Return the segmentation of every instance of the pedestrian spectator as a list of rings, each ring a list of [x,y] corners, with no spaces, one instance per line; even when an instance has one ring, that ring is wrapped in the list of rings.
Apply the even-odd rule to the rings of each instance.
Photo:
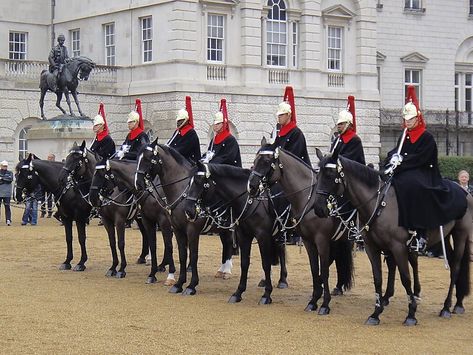
[[[5,213],[5,219],[7,226],[11,226],[11,213],[10,204],[12,189],[13,173],[8,170],[8,162],[5,160],[0,163],[0,208],[3,201]]]
[[[46,206],[47,208],[47,218],[51,218],[53,211],[53,206],[54,196],[51,192],[44,191],[44,194],[42,195],[41,204],[41,213],[40,218],[44,218],[46,215]],[[50,152],[47,158],[48,161],[55,161],[55,154],[51,153]]]
[[[458,174],[458,181],[461,187],[471,194],[473,193],[473,186],[469,184],[469,173],[465,170],[461,170]]]
[[[37,185],[33,192],[30,193],[25,200],[25,210],[23,214],[22,219],[21,225],[23,226],[29,223],[33,226],[37,225],[38,213],[38,200],[40,200],[42,196],[42,189],[41,185]]]

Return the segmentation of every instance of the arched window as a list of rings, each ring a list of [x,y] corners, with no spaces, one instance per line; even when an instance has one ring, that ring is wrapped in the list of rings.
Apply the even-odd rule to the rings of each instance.
[[[22,129],[19,134],[18,145],[19,160],[27,159],[26,158],[26,157],[28,153],[28,149],[27,132],[29,129],[29,127]]]
[[[286,67],[287,65],[287,26],[286,5],[283,0],[268,0],[267,4],[270,8],[268,14],[266,27],[267,61],[267,65]]]

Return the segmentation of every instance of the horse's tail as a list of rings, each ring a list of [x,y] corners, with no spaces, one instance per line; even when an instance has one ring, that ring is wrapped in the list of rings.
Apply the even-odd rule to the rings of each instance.
[[[465,244],[464,251],[460,265],[458,276],[456,283],[456,289],[457,295],[462,295],[466,296],[469,295],[470,291],[470,241],[468,237]]]
[[[41,72],[40,77],[39,88],[48,87],[47,80],[47,72],[50,72],[46,69],[43,69]]]
[[[354,271],[353,248],[353,243],[346,238],[347,237],[343,237],[337,241],[332,242],[330,247],[331,251],[331,260],[336,262],[337,274],[337,288],[344,290],[350,290],[354,284]]]

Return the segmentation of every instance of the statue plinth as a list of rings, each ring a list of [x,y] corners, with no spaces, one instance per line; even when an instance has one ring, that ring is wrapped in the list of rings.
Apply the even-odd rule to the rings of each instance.
[[[74,142],[81,143],[83,139],[89,144],[95,136],[93,132],[93,121],[88,117],[80,117],[65,115],[60,115],[50,119],[37,121],[27,132],[28,146],[28,151],[35,154],[41,158],[45,159],[49,153],[54,153],[58,162],[66,157]]]

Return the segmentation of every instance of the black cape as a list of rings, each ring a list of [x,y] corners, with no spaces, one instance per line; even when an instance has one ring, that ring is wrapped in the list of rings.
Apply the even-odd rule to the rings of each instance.
[[[460,218],[465,214],[467,206],[466,191],[456,183],[442,178],[439,171],[437,146],[434,138],[430,132],[426,131],[413,144],[407,134],[401,152],[404,161],[394,170],[393,183],[395,188],[399,210],[399,225],[409,229],[433,229],[452,221]],[[387,163],[393,154],[397,152],[397,147],[388,153]]]
[[[362,142],[359,136],[355,135],[351,140],[346,143],[345,144],[340,136],[332,143],[330,151],[333,155],[337,150],[339,155],[351,160],[353,160],[364,165],[366,165],[365,159]]]
[[[214,152],[214,156],[210,161],[210,163],[217,164],[224,164],[242,167],[241,156],[239,147],[238,143],[236,139],[232,134],[219,144],[213,144],[213,139],[209,145],[208,150]]]
[[[201,156],[200,143],[198,136],[195,130],[191,128],[183,137],[178,130],[176,131],[173,136],[168,142],[168,146],[173,148],[176,150],[189,161],[194,164],[199,160]]]
[[[95,138],[90,148],[91,151],[96,153],[101,157],[105,159],[107,159],[114,155],[116,150],[115,143],[111,137],[110,135],[106,135],[101,141],[99,141]]]
[[[137,160],[138,155],[139,155],[144,147],[150,143],[148,135],[144,132],[141,132],[135,139],[131,140],[128,134],[123,144],[124,145],[129,145],[130,147],[127,153],[125,153],[123,159],[132,160]]]
[[[284,136],[280,137],[280,136],[276,137],[274,142],[274,146],[280,148],[284,149],[290,152],[304,161],[307,165],[311,166],[310,159],[307,151],[307,147],[305,137],[299,127],[296,127]]]

